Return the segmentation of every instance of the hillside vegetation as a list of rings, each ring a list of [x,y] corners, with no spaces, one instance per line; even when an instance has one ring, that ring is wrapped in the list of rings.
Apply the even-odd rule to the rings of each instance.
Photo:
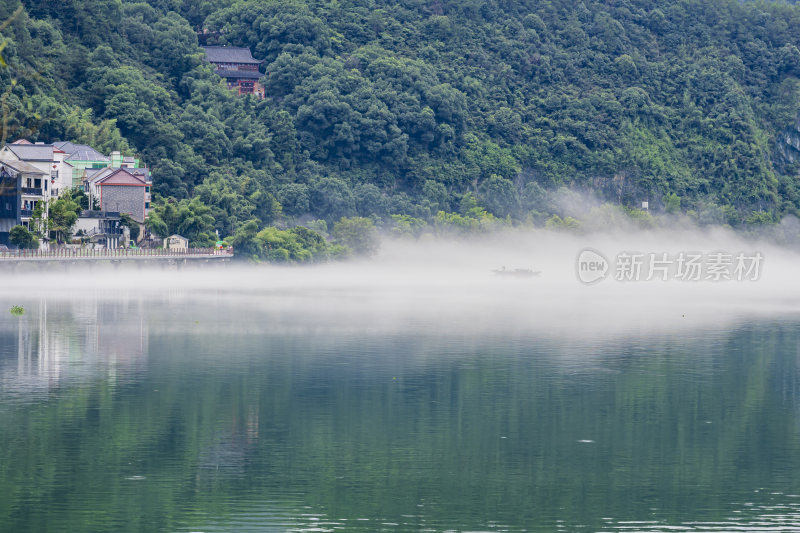
[[[94,144],[98,149],[137,152],[152,169],[158,209],[183,213],[182,224],[197,235],[233,235],[251,221],[247,230],[325,220],[330,230],[341,217],[371,217],[379,225],[457,224],[481,226],[487,219],[541,225],[561,213],[553,192],[562,187],[588,191],[611,203],[634,209],[647,199],[653,212],[687,212],[701,223],[768,224],[800,209],[797,179],[800,157],[800,8],[782,3],[692,0],[675,1],[401,0],[152,0],[144,3],[115,0],[25,0],[2,0],[0,20],[13,19],[0,33],[6,67],[0,69],[5,140],[74,140]],[[267,100],[235,96],[212,71],[198,45],[198,31],[207,43],[246,46],[263,63]]]

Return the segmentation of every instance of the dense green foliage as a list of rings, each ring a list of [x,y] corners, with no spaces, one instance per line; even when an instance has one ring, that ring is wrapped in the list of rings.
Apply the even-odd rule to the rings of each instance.
[[[13,228],[10,233],[11,243],[22,249],[39,249],[40,239],[46,239],[55,244],[62,244],[70,242],[81,211],[89,208],[89,196],[77,188],[67,190],[59,197],[47,205],[47,216],[45,216],[45,204],[41,201],[36,203],[27,227],[20,225]]]
[[[148,227],[152,233],[162,238],[177,234],[181,235],[189,239],[190,247],[208,247],[213,245],[216,240],[213,230],[214,219],[210,214],[210,208],[202,203],[198,198],[190,200],[182,200],[177,202],[173,199],[153,203],[147,222]]]
[[[20,249],[39,249],[39,239],[35,234],[22,225],[17,225],[10,229],[10,242]]]
[[[359,255],[373,255],[377,251],[379,244],[379,240],[377,231],[372,220],[364,217],[354,217],[352,218],[343,218],[334,224],[332,236],[337,243],[347,247],[355,253]]]
[[[5,140],[25,136],[35,140],[69,139],[92,143],[101,150],[130,148],[152,167],[155,192],[190,219],[163,220],[163,202],[151,227],[159,234],[193,223],[193,243],[208,243],[214,230],[231,237],[247,222],[290,227],[311,219],[325,219],[328,231],[341,217],[371,217],[393,228],[393,215],[422,220],[435,227],[482,228],[492,219],[541,224],[568,216],[552,193],[561,186],[589,191],[614,204],[635,208],[647,199],[653,212],[688,212],[696,221],[737,225],[777,221],[800,208],[797,174],[800,157],[800,8],[787,4],[728,0],[668,2],[654,0],[517,2],[488,2],[349,0],[344,2],[237,0],[198,3],[182,0],[49,2],[24,0],[24,8],[0,34],[7,67],[0,69]],[[263,64],[267,100],[234,96],[204,61],[197,34],[208,44],[247,46]],[[20,2],[7,0],[0,7],[0,20],[12,17]]]
[[[234,245],[238,256],[256,261],[265,260],[278,263],[309,263],[341,258],[348,255],[349,249],[342,245],[329,243],[323,235],[318,232],[303,226],[297,226],[287,230],[283,230],[273,227],[267,227],[260,231],[256,220],[251,220],[240,227],[230,239],[230,244]],[[363,250],[356,247],[355,251],[359,253],[373,253],[374,249]],[[343,224],[349,219],[342,219]]]
[[[76,202],[71,195],[63,195],[49,205],[48,213],[47,226],[50,233],[50,237],[58,243],[65,243],[70,241],[74,226],[82,209],[80,203]],[[82,194],[78,196],[86,196]]]

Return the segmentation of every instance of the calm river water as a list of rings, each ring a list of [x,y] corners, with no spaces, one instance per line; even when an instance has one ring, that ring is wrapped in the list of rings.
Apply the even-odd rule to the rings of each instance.
[[[265,292],[175,289],[147,292],[131,290],[30,291],[0,299],[0,532],[97,531],[647,531],[800,531],[800,315],[789,313],[701,320],[665,309],[656,329],[624,318],[626,327],[600,326],[585,334],[582,318],[548,320],[550,314],[539,306],[527,313],[506,305],[520,290],[507,283],[498,290],[506,300],[465,299],[450,307],[441,303],[447,296],[428,289],[411,296],[405,291],[274,290]],[[27,312],[19,318],[6,311],[13,304],[23,304]]]

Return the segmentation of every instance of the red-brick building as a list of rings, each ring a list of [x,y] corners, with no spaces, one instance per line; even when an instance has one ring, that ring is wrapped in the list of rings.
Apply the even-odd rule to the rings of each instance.
[[[259,98],[264,98],[265,94],[264,88],[258,81],[263,75],[259,72],[258,67],[263,62],[253,58],[249,49],[245,48],[222,46],[204,46],[207,60],[215,66],[215,73],[226,79],[227,85],[230,89],[237,91],[237,95],[251,94]]]

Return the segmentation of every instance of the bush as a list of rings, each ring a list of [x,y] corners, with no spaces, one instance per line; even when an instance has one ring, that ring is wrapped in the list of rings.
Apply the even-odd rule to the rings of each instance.
[[[38,238],[25,227],[21,225],[13,227],[10,231],[10,242],[21,249],[38,249],[40,244]]]

